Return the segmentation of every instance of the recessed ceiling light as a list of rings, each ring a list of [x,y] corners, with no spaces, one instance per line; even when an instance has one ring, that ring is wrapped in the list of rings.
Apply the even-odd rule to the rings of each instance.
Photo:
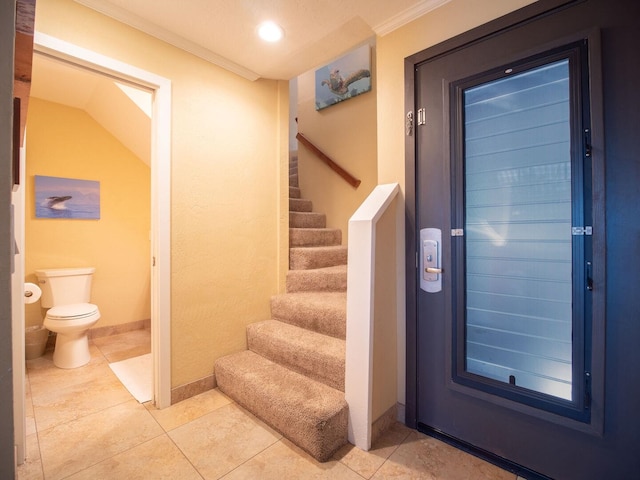
[[[264,40],[268,42],[276,42],[282,39],[284,32],[282,28],[274,22],[270,21],[266,21],[258,26],[258,33],[260,37]]]

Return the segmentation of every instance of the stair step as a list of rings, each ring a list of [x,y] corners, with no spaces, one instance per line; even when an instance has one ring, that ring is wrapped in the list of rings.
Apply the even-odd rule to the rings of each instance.
[[[289,212],[289,226],[292,228],[326,228],[326,215],[322,213],[308,212]]]
[[[289,270],[287,274],[286,285],[286,291],[290,293],[308,291],[327,291],[342,292],[346,291],[347,285],[347,265],[338,265],[334,266],[315,269]]]
[[[215,374],[217,383],[221,391],[321,462],[331,459],[332,454],[347,442],[347,427],[348,407],[343,393],[270,361],[249,350],[218,359],[215,364]]]
[[[301,193],[300,188],[291,186],[289,188],[289,198],[300,199],[301,195]]]
[[[314,269],[339,265],[347,263],[347,246],[337,245],[339,246],[319,247],[306,247],[290,248],[290,252],[289,256],[290,262],[289,268],[292,270],[307,269]]]
[[[289,243],[291,247],[322,246],[326,246],[341,245],[341,229],[317,228],[289,228]]]
[[[299,183],[298,176],[297,174],[290,174],[289,177],[289,184],[290,186],[299,187]]]
[[[271,312],[272,318],[326,335],[342,339],[346,339],[346,292],[299,292],[297,293],[289,293],[273,296],[271,300]]]
[[[289,201],[289,211],[306,212],[312,212],[312,202],[306,199],[302,199],[290,198]]]
[[[344,391],[345,365],[345,341],[334,337],[324,335],[273,319],[248,325],[247,330],[248,349],[270,360],[315,380],[323,383],[337,390]]]

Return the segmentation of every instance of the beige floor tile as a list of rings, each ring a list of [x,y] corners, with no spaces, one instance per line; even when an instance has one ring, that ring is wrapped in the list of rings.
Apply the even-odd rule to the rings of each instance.
[[[436,480],[515,480],[515,475],[480,459],[455,448],[434,438],[413,431],[402,445],[398,447],[372,478],[376,480],[381,479],[414,479],[418,478]]]
[[[144,405],[160,424],[165,431],[170,431],[232,402],[228,397],[223,394],[217,389],[213,389],[190,398],[164,409],[158,410],[151,402]]]
[[[17,480],[42,480],[44,477],[37,435],[31,434],[26,437],[26,462],[17,467]]]
[[[86,365],[81,367],[70,369],[64,369],[56,367],[53,363],[52,352],[48,352],[43,356],[26,362],[30,386],[31,391],[34,395],[43,390],[49,390],[51,385],[70,385],[76,383],[83,383],[97,377],[100,374],[96,372],[95,367],[103,366],[107,364],[105,358],[99,350],[94,346],[90,344],[91,361]]]
[[[332,461],[320,463],[285,439],[278,442],[249,460],[222,478],[226,480],[252,480],[257,479],[266,480],[304,479],[362,480],[362,477],[338,461]]]
[[[132,396],[121,383],[106,363],[92,368],[95,375],[88,381],[81,383],[73,383],[68,386],[62,383],[57,387],[46,389],[32,393],[34,414],[38,431],[44,430],[53,426],[91,414],[104,409],[130,400]]]
[[[151,338],[149,329],[140,329],[116,335],[96,338],[91,340],[107,359],[111,363],[146,354],[151,352]]]
[[[134,399],[124,403],[55,427],[39,432],[40,448],[46,480],[54,480],[62,478],[85,469],[133,447],[163,434],[162,430],[146,409]]]
[[[338,460],[363,477],[367,479],[371,478],[374,474],[397,448],[408,437],[412,430],[399,423],[395,423],[384,433],[372,447],[370,451],[363,451],[348,443],[336,453],[333,458]]]
[[[234,469],[249,459],[279,440],[280,435],[253,416],[234,404],[228,404],[189,423],[167,433],[205,479],[217,479]]]
[[[70,480],[121,479],[134,480],[201,480],[202,478],[191,464],[170,439],[166,435],[162,435],[130,449],[98,464],[69,477]]]

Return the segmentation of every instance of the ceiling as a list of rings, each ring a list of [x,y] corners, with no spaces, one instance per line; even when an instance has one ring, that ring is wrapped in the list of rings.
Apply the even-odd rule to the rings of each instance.
[[[451,0],[187,0],[178,2],[174,0],[74,0],[79,3],[253,81],[262,78],[288,80],[331,61],[375,36],[383,36],[416,18],[446,3]],[[31,96],[84,110],[142,160],[149,164],[150,118],[109,78],[66,64],[36,53],[33,60]],[[279,24],[285,31],[283,40],[276,44],[264,43],[256,34],[258,23],[269,19]]]
[[[77,2],[234,72],[250,80],[261,78],[288,80],[336,58],[375,35],[382,36],[418,17],[448,2],[450,0],[190,0],[178,2],[174,0],[74,0]],[[284,37],[277,45],[261,41],[256,34],[258,23],[270,19],[284,28]]]

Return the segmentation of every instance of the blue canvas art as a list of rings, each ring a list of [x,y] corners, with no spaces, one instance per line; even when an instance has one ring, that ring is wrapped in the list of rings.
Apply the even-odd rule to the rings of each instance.
[[[316,110],[320,110],[371,90],[370,49],[369,45],[365,45],[315,71]]]
[[[37,218],[91,219],[100,219],[100,183],[97,181],[52,177],[35,175],[35,210]]]

